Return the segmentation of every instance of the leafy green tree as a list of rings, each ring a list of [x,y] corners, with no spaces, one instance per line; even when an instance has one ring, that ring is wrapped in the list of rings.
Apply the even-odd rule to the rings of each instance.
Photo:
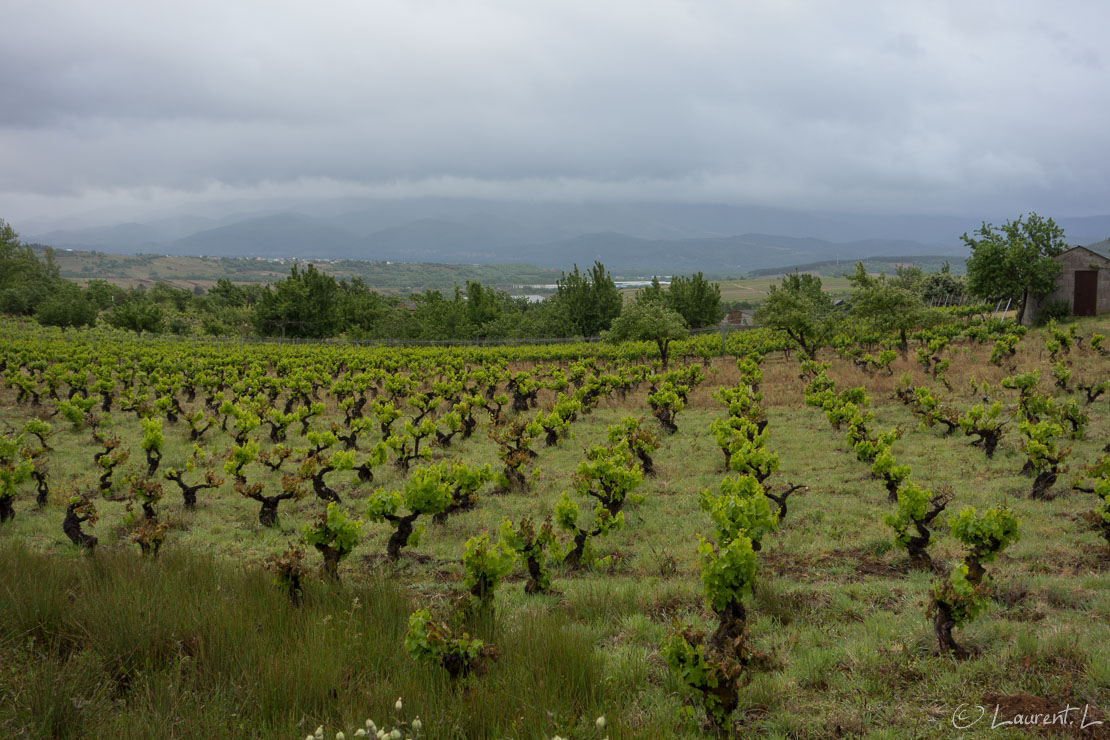
[[[829,341],[835,332],[837,322],[831,298],[823,291],[820,278],[813,275],[796,273],[784,276],[781,286],[771,286],[767,297],[755,312],[755,320],[763,325],[786,333],[811,360],[815,360],[817,351]]]
[[[0,258],[8,259],[20,248],[20,244],[17,233],[11,225],[4,219],[0,219]]]
[[[466,288],[467,313],[469,321],[479,336],[487,336],[488,332],[483,329],[499,317],[503,309],[502,301],[492,287],[483,287],[479,281],[467,281]]]
[[[1051,293],[1062,266],[1052,258],[1066,250],[1064,231],[1051,218],[1043,219],[1034,212],[1026,218],[1020,217],[1014,221],[1008,221],[999,228],[985,222],[971,237],[966,233],[960,238],[971,250],[971,255],[967,261],[968,287],[973,294],[990,299],[1017,298],[1019,302],[1017,320],[1019,325],[1025,321],[1025,313],[1031,298],[1040,298]]]
[[[384,316],[391,308],[380,293],[375,292],[358,276],[349,282],[340,280],[340,323],[345,333],[354,336],[374,336],[380,329]]]
[[[271,289],[262,295],[255,307],[253,321],[258,332],[266,336],[297,337],[329,337],[338,333],[340,326],[340,290],[335,278],[318,271],[310,264],[303,271],[293,264],[289,277],[274,284]]]
[[[715,324],[722,318],[725,312],[720,296],[719,284],[706,281],[702,273],[698,272],[690,276],[675,276],[668,287],[664,288],[657,277],[653,277],[651,284],[636,293],[635,302],[639,304],[650,303],[664,306],[680,314],[690,328],[699,328]]]
[[[185,312],[193,299],[191,291],[175,287],[169,283],[160,281],[155,284],[148,294],[150,299],[156,303],[172,305],[178,311]]]
[[[85,289],[85,298],[98,309],[105,310],[125,301],[127,297],[127,291],[120,287],[104,280],[89,280]]]
[[[608,328],[613,320],[621,313],[622,298],[611,276],[600,262],[596,262],[587,274],[580,273],[575,263],[573,273],[565,274],[557,281],[557,289],[552,301],[564,307],[574,332],[581,336],[593,336]]]
[[[903,354],[908,348],[908,333],[922,322],[924,306],[919,296],[910,290],[887,280],[885,274],[875,277],[867,274],[862,262],[857,262],[855,273],[848,278],[853,287],[851,298],[853,315],[868,321],[882,332],[898,332],[899,344]]]
[[[967,282],[965,277],[952,274],[950,264],[946,261],[939,272],[926,274],[920,284],[920,292],[922,300],[931,305],[942,305],[946,303],[955,303],[962,298],[967,288]]]
[[[455,296],[450,300],[437,290],[429,290],[422,294],[413,295],[412,299],[415,304],[413,315],[417,325],[418,339],[459,339],[473,337],[474,327],[469,321],[467,304],[460,289],[456,288]]]
[[[147,299],[135,296],[118,306],[106,316],[108,323],[114,327],[134,331],[138,336],[144,332],[159,333],[163,331],[163,323],[164,315],[161,307]]]
[[[209,303],[225,307],[241,307],[247,305],[247,294],[244,289],[236,285],[226,278],[219,278],[215,286],[211,287],[206,294]]]
[[[554,300],[547,300],[536,303],[528,303],[522,299],[526,304],[518,315],[503,314],[494,324],[508,324],[508,329],[500,336],[508,336],[520,338],[545,337],[565,337],[575,331],[568,306]],[[491,328],[491,337],[495,335]]]
[[[626,305],[620,315],[613,321],[611,329],[603,334],[604,339],[615,342],[633,340],[655,342],[658,348],[663,369],[668,368],[669,346],[673,340],[685,338],[688,334],[685,320],[679,313],[654,301],[636,302]]]
[[[0,218],[0,311],[13,314],[32,315],[39,305],[51,295],[57,285],[63,282],[60,277],[58,267],[54,261],[54,249],[46,247],[42,261],[30,245],[21,244],[14,228],[4,220]]]
[[[636,302],[642,303],[651,302],[666,304],[667,298],[667,292],[660,282],[657,276],[653,276],[651,284],[637,291],[635,298]]]
[[[71,326],[78,327],[95,324],[98,312],[96,306],[86,298],[86,293],[74,284],[67,281],[59,281],[52,293],[39,305],[35,315],[36,320],[41,324],[49,326],[67,327]]]
[[[200,318],[200,327],[203,333],[214,336],[237,335],[245,336],[250,334],[252,330],[252,315],[249,309],[243,307],[237,308],[227,307],[217,304],[202,304],[204,311]]]
[[[897,265],[895,271],[895,276],[889,281],[897,287],[902,288],[916,294],[920,294],[925,280],[925,274],[921,267],[914,265]]]
[[[690,328],[699,328],[715,324],[723,318],[724,313],[721,303],[719,284],[707,282],[700,271],[688,277],[682,276],[674,276],[667,292],[668,306],[682,316]]]

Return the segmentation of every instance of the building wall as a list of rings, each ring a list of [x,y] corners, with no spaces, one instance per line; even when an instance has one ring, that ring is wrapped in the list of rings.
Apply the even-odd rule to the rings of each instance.
[[[1057,287],[1055,291],[1032,305],[1033,311],[1026,311],[1026,322],[1030,324],[1040,306],[1058,301],[1065,301],[1074,309],[1074,296],[1075,280],[1074,273],[1078,270],[1099,269],[1096,314],[1110,313],[1110,261],[1085,249],[1072,249],[1057,257],[1057,261],[1061,263],[1063,270],[1057,281]]]

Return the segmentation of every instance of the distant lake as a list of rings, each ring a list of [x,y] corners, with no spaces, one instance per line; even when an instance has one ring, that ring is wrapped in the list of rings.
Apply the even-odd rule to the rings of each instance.
[[[652,284],[652,280],[615,280],[614,283],[618,289],[639,288],[647,287]],[[522,287],[544,290],[556,291],[558,287],[556,284],[536,284]],[[670,285],[670,280],[660,280],[660,285],[666,287]]]
[[[614,281],[615,285],[618,289],[637,288],[649,287],[653,281],[649,280],[621,281]],[[670,286],[670,281],[663,281],[659,281],[661,286],[666,287]]]

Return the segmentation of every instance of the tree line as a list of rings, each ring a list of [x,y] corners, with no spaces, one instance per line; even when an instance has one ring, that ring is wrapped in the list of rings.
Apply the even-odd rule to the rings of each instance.
[[[262,291],[251,312],[251,324],[256,333],[263,336],[318,338],[322,337],[477,340],[511,338],[592,337],[608,330],[625,309],[625,302],[611,275],[599,261],[583,272],[576,266],[557,281],[555,293],[546,300],[535,302],[499,291],[475,281],[467,281],[465,287],[457,286],[452,295],[433,290],[402,296],[389,296],[377,293],[360,280],[338,280],[312,266],[291,268],[290,275]],[[652,285],[660,291],[659,301],[681,317],[683,326],[693,328],[714,324],[723,316],[719,288],[699,274],[676,278],[667,290],[656,280]]]
[[[516,339],[596,336],[610,329],[626,304],[610,273],[599,261],[583,272],[576,266],[558,280],[554,295],[537,303],[470,280],[449,294],[435,289],[406,295],[386,295],[374,290],[360,278],[340,280],[309,265],[292,267],[288,276],[270,285],[236,284],[223,277],[207,291],[189,291],[161,281],[151,288],[123,288],[103,280],[90,280],[84,288],[60,277],[53,250],[47,246],[41,259],[32,247],[21,243],[11,226],[0,219],[0,312],[33,317],[41,324],[64,327],[92,326],[99,322],[138,333],[161,333],[221,335],[253,335],[287,338],[324,338],[430,340]],[[718,287],[699,273],[675,277],[668,287],[655,278],[641,299],[672,311],[683,330],[715,324],[725,314]]]
[[[610,274],[599,261],[583,272],[576,266],[557,281],[555,294],[536,303],[470,280],[447,295],[435,289],[403,296],[379,294],[359,278],[340,280],[309,265],[292,267],[289,276],[270,285],[238,285],[224,278],[206,292],[192,292],[164,283],[127,290],[96,279],[83,288],[60,277],[51,248],[47,247],[41,260],[30,246],[21,244],[13,228],[0,218],[0,313],[34,316],[40,323],[58,326],[91,326],[99,321],[134,332],[315,338],[430,340],[469,340],[607,336],[656,341],[664,358],[668,343],[693,329],[717,324],[725,312],[718,285],[707,281],[701,273],[674,277],[667,287],[657,279],[626,302]],[[817,276],[795,273],[773,287],[755,315],[759,322],[785,331],[807,352],[835,335],[835,323],[847,313],[876,322],[878,329],[896,331],[904,348],[908,331],[920,325],[926,305],[962,300],[966,295],[983,299],[1014,299],[1020,323],[1033,299],[1050,294],[1061,268],[1054,258],[1066,248],[1062,228],[1034,213],[998,227],[985,223],[972,235],[961,236],[970,253],[967,280],[946,269],[926,275],[916,267],[899,268],[894,276],[866,274],[861,263],[849,278],[854,286],[850,306],[836,309]]]
[[[848,277],[853,289],[848,303],[836,307],[816,275],[795,273],[784,277],[781,285],[772,287],[767,297],[754,314],[757,321],[788,335],[812,360],[818,349],[833,340],[845,318],[868,322],[877,332],[897,334],[901,351],[906,352],[909,332],[927,326],[938,318],[927,310],[941,297],[969,295],[984,300],[1012,300],[1016,308],[1016,322],[1022,325],[1032,301],[1051,294],[1063,267],[1055,258],[1067,249],[1064,232],[1051,218],[1045,219],[1033,213],[997,227],[985,222],[973,235],[963,234],[961,238],[970,251],[966,279],[951,274],[946,265],[942,272],[925,275],[917,268],[899,268],[894,277],[868,275],[860,262]],[[1055,317],[1052,311],[1043,311],[1035,318],[1041,322]]]

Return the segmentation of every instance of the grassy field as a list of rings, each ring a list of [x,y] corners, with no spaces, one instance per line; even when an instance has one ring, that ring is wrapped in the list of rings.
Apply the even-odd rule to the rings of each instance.
[[[926,272],[940,272],[946,263],[953,273],[959,275],[966,274],[965,260],[957,257],[933,256],[872,257],[861,260],[867,272],[874,274],[883,273],[894,276],[899,267],[915,266]],[[795,268],[802,272],[810,272],[825,277],[839,277],[854,270],[855,260],[827,260],[799,265]],[[774,269],[753,270],[752,277],[781,275],[790,270]]]
[[[485,531],[494,537],[503,518],[549,516],[589,446],[603,441],[607,426],[630,414],[652,421],[643,389],[608,401],[572,425],[573,438],[553,448],[538,446],[540,473],[532,495],[483,495],[477,508],[435,526],[395,564],[384,558],[388,526],[364,522],[362,541],[341,567],[342,585],[313,580],[298,610],[272,585],[262,563],[294,542],[321,507],[315,497],[282,504],[279,529],[259,526],[256,504],[233,494],[230,481],[217,491],[202,491],[197,510],[188,512],[171,486],[158,509],[171,526],[162,557],[148,562],[126,538],[123,502],[99,502],[98,552],[84,557],[61,534],[64,497],[95,485],[89,433],[62,429],[51,438],[53,501],[39,512],[28,488],[16,500],[17,518],[0,526],[0,732],[12,737],[303,737],[320,724],[348,735],[369,716],[380,724],[422,719],[422,737],[692,738],[708,735],[699,707],[691,719],[681,711],[698,700],[669,673],[658,646],[678,620],[708,629],[715,619],[703,601],[696,546],[711,526],[696,497],[726,474],[708,424],[726,414],[711,393],[739,379],[734,360],[718,357],[654,457],[659,473],[642,484],[643,501],[626,509],[627,524],[596,543],[605,565],[580,572],[556,565],[553,594],[527,595],[519,569],[497,594],[496,616],[473,619],[466,627],[501,651],[486,673],[453,687],[442,670],[414,662],[401,648],[407,614],[421,606],[446,615],[463,592],[463,541]],[[1031,501],[1015,422],[992,461],[962,438],[922,429],[892,391],[904,372],[962,411],[988,392],[1012,408],[1017,396],[997,385],[1005,372],[986,363],[990,346],[954,345],[949,392],[924,375],[911,358],[895,360],[893,376],[869,376],[829,354],[838,386],[866,385],[879,429],[899,425],[905,432],[893,449],[921,485],[954,490],[949,510],[1007,506],[1021,519],[1021,539],[988,568],[996,588],[990,610],[957,634],[975,655],[961,662],[940,654],[925,610],[932,574],[912,570],[882,517],[893,509],[883,488],[818,410],[804,406],[797,361],[775,354],[763,366],[770,449],[781,457],[781,468],[767,483],[772,490],[803,482],[778,533],[765,540],[747,622],[758,661],[748,670],[733,728],[735,737],[1026,737],[1014,726],[989,729],[993,707],[1023,712],[1089,705],[1098,720],[1110,713],[1110,551],[1084,519],[1096,498],[1068,490],[1070,476],[1062,474],[1054,501]],[[1110,439],[1110,408],[1104,397],[1088,408],[1092,420],[1086,440],[1075,441],[1069,469],[1093,462]],[[472,439],[435,452],[436,457],[498,463],[482,427]],[[1018,368],[1041,368],[1045,392],[1051,385],[1043,337],[1033,332],[1019,345]],[[180,466],[191,449],[182,426],[166,426],[165,466]],[[370,488],[339,472],[344,509],[361,517]],[[1075,350],[1075,378],[1104,379],[1110,364],[1094,352]],[[0,391],[0,417],[18,427],[31,412],[9,389]],[[942,528],[932,554],[945,565],[958,561],[962,549]],[[138,450],[135,418],[116,413],[110,431]],[[389,465],[376,471],[374,486],[397,487],[403,476]],[[987,719],[961,731],[961,711],[988,706]],[[1103,320],[1082,323],[1081,335],[1110,328]],[[732,282],[721,290],[727,301],[746,295]],[[1106,737],[1107,724],[1089,727],[1087,737]],[[543,391],[539,406],[550,404],[555,394]],[[226,449],[227,434],[211,431]]]
[[[781,286],[782,280],[780,276],[773,277],[759,277],[744,279],[725,278],[715,282],[719,284],[722,301],[728,303],[740,301],[747,301],[754,304],[762,302],[772,286]],[[847,298],[851,291],[851,286],[846,277],[821,277],[823,289],[831,295],[834,300]],[[626,300],[635,297],[637,289],[626,289],[621,291]]]
[[[736,280],[720,280],[721,297],[723,301],[749,301],[757,304],[764,299],[771,286],[780,286],[783,280],[778,276]],[[821,278],[822,288],[835,299],[845,298],[849,295],[851,288],[847,278],[841,276]],[[845,271],[850,271],[850,267],[845,267]]]

